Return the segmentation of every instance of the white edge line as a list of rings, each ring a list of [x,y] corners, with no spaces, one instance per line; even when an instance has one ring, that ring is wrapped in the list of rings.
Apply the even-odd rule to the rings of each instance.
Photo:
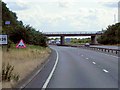
[[[102,70],[107,73],[110,72],[105,69]]]
[[[28,78],[28,81],[20,87],[20,90],[23,88],[25,88],[27,85],[28,84],[32,81],[35,76],[38,75],[38,74],[44,67],[49,61],[49,58],[46,63],[33,75],[29,80]]]
[[[57,54],[57,56],[56,61],[52,70],[44,84],[41,90],[45,90],[50,80],[51,79],[54,72],[56,68],[58,62],[58,58],[59,58],[57,50],[55,50]]]

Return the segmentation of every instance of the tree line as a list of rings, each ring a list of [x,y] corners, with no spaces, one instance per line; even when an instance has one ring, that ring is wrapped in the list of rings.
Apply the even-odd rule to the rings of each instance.
[[[17,17],[16,13],[13,12],[9,10],[9,9],[6,5],[6,3],[2,2],[2,34],[7,34],[8,36],[8,44],[12,43],[16,43],[14,44],[18,43],[22,38],[26,44],[39,45],[45,47],[47,46],[46,41],[47,41],[47,37],[42,34],[41,32],[37,31],[36,30],[36,29],[29,25],[24,25],[22,21],[18,21],[18,17]],[[6,25],[5,23],[6,21],[10,21],[10,25]]]
[[[30,44],[43,46],[47,46],[46,42],[47,40],[46,36],[44,36],[41,32],[37,31],[36,30],[36,29],[29,25],[24,25],[22,21],[18,21],[18,17],[17,17],[16,13],[13,12],[9,10],[9,9],[3,1],[2,4],[2,33],[4,34],[8,34],[8,41],[9,41],[8,43],[14,42],[12,43],[17,43],[21,40],[19,39],[23,39],[25,43]],[[104,32],[98,39],[98,43],[103,44],[120,44],[120,23],[117,23],[113,25],[109,25],[106,29],[107,30],[103,30]],[[10,21],[10,25],[6,25],[5,23],[6,21]],[[79,40],[80,43],[84,41],[86,42],[90,41],[89,40],[85,41],[84,39],[83,41]],[[75,44],[74,40],[73,41]]]
[[[79,39],[75,38],[71,38],[71,43],[75,43],[74,44],[76,43],[81,44],[90,43],[91,39],[89,38],[81,38],[83,39],[77,38]]]
[[[90,43],[91,39],[92,38],[81,38],[83,39],[77,38],[70,38],[69,37],[70,41],[69,43],[74,44],[79,44]],[[52,39],[48,39],[51,40],[60,40],[60,38],[50,38]],[[66,38],[65,41],[66,43]]]
[[[103,44],[109,44],[113,45],[116,44],[120,44],[120,23],[117,23],[113,25],[109,25],[106,29],[107,30],[103,30],[104,33],[98,38],[98,43]]]

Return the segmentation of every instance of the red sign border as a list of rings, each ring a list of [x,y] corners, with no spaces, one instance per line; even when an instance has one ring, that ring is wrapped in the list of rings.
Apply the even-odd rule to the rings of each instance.
[[[21,39],[17,45],[16,44],[16,48],[26,48],[26,46],[23,40]],[[24,45],[25,46],[21,47],[18,46],[21,41]]]

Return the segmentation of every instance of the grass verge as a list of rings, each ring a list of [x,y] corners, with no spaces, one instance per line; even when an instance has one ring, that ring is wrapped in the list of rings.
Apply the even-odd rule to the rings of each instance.
[[[2,77],[1,79],[2,73],[1,74],[2,71],[2,49],[0,45],[0,90],[2,89]]]
[[[51,52],[49,48],[46,48],[38,46],[31,45],[27,45],[27,48],[23,49],[16,49],[14,44],[11,49],[7,52],[4,47],[4,50],[3,48],[2,57],[3,55],[2,63],[8,63],[13,66],[14,66],[14,71],[13,71],[14,73],[19,75],[20,77],[19,81],[23,80],[26,76],[30,74],[35,68],[43,64],[50,54],[50,52]],[[16,82],[12,80],[8,82],[3,81],[5,82],[2,82],[2,88],[11,88],[19,82]]]

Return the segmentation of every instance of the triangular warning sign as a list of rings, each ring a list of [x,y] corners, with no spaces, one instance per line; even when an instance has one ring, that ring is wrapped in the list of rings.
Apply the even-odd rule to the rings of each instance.
[[[18,44],[17,44],[16,48],[26,48],[26,46],[23,41],[22,38]]]

